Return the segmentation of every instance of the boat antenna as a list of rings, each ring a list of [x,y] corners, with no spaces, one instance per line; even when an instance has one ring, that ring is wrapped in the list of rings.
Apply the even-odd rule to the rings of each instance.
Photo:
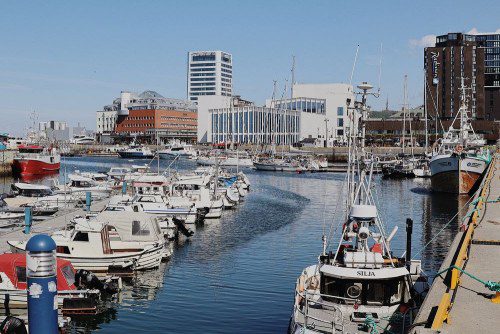
[[[380,52],[379,69],[378,86],[378,88],[377,93],[380,94],[381,88],[381,83],[382,65],[383,49],[383,45],[381,42],[380,47]]]
[[[356,50],[354,61],[352,69],[350,78],[349,85],[352,85],[352,82],[355,69],[357,61],[358,54],[359,50],[359,45],[358,43]]]

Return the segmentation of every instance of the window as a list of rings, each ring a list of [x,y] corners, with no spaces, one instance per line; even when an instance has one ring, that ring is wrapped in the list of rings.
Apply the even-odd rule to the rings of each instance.
[[[192,57],[192,61],[216,61],[215,54],[211,54],[213,55],[193,55]]]
[[[73,285],[75,282],[75,275],[73,269],[70,265],[67,265],[63,267],[62,266],[61,270],[69,286]]]
[[[338,107],[337,110],[337,114],[338,116],[342,116],[344,115],[344,111],[343,107]]]
[[[26,267],[24,267],[16,266],[16,274],[18,282],[25,282],[27,281],[26,276]]]
[[[133,221],[132,224],[132,235],[137,236],[146,236],[150,235],[150,232],[147,226],[141,226],[141,222],[139,221]]]
[[[89,238],[88,233],[81,232],[77,232],[74,237],[73,241],[79,241],[88,242],[89,240]]]

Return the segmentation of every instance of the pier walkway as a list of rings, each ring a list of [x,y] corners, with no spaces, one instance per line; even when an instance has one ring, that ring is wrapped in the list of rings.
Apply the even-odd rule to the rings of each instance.
[[[496,294],[482,283],[468,275],[469,274],[485,282],[490,281],[494,284],[500,281],[500,160],[498,154],[490,166],[479,190],[469,209],[469,220],[464,222],[465,231],[458,233],[441,268],[442,274],[435,278],[433,285],[415,321],[414,333],[498,333],[500,324],[500,292]],[[446,270],[453,266],[462,270],[453,269]]]
[[[49,234],[56,230],[62,229],[76,216],[83,216],[87,213],[85,208],[70,208],[61,210],[53,217],[50,217],[44,220],[33,220],[31,228],[31,234],[24,234],[24,226],[14,228],[10,230],[0,232],[0,252],[2,253],[10,251],[7,241],[12,240],[27,240],[34,234],[45,233]],[[102,211],[109,201],[109,199],[93,202],[92,201],[91,211]]]

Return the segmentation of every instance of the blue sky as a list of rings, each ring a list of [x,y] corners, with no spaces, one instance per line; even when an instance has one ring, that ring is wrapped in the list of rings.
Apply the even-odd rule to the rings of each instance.
[[[73,125],[79,124],[95,128],[95,111],[108,104],[123,90],[143,91],[150,88],[167,97],[186,98],[186,59],[188,50],[219,49],[234,54],[234,92],[261,105],[272,93],[273,80],[278,80],[282,87],[285,79],[290,77],[291,55],[296,55],[296,81],[301,82],[348,82],[357,44],[360,48],[354,82],[366,80],[376,84],[378,80],[380,44],[383,43],[382,97],[372,103],[375,108],[384,107],[388,95],[391,108],[401,108],[404,74],[409,75],[409,98],[412,105],[421,104],[423,99],[423,45],[433,40],[432,35],[456,31],[495,31],[500,28],[500,1],[280,1],[276,0],[230,1],[49,1],[0,1],[0,131],[21,135],[28,123],[30,111],[36,110],[40,120],[63,120]]]

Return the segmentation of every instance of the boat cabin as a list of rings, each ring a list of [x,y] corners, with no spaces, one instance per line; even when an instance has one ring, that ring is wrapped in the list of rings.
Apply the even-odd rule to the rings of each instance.
[[[27,290],[26,262],[26,255],[21,253],[6,253],[0,255],[0,289],[10,289]],[[57,259],[57,288],[59,291],[66,290],[76,290],[75,281],[75,270],[72,265],[71,262],[63,259]]]
[[[15,183],[11,185],[12,193],[17,196],[32,197],[42,197],[54,195],[53,191],[50,187],[42,185],[31,184],[25,183]]]

